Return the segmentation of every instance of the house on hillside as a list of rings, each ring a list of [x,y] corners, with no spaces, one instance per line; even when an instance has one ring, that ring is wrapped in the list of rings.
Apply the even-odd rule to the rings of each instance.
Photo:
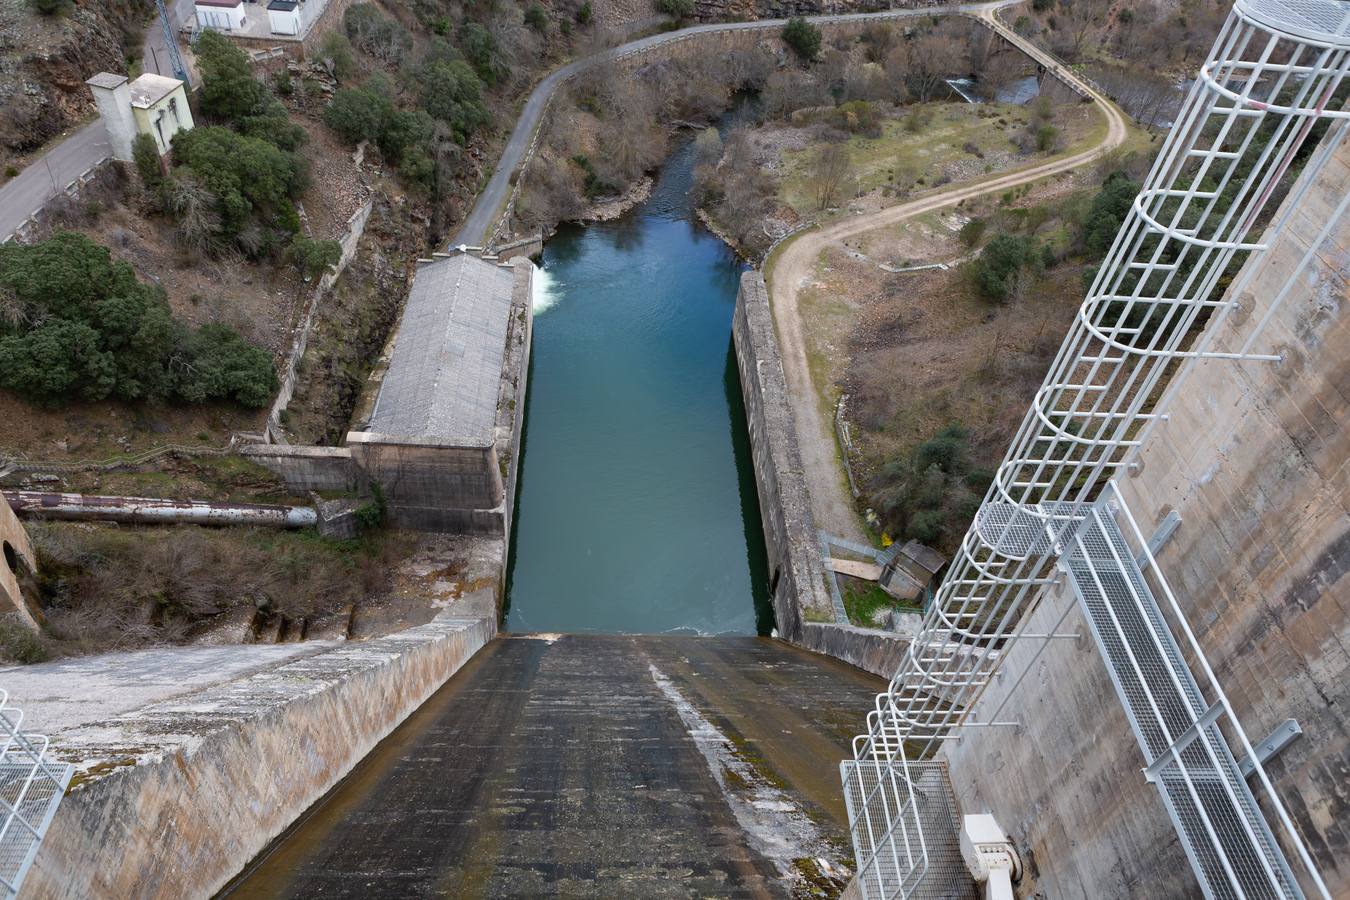
[[[102,72],[87,81],[108,132],[113,159],[131,161],[133,141],[138,134],[147,134],[152,137],[161,156],[167,153],[173,138],[178,132],[192,129],[194,125],[184,83],[176,79],[148,72],[129,82],[125,75]]]

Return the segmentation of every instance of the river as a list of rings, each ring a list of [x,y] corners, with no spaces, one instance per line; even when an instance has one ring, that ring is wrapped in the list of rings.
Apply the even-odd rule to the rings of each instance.
[[[761,526],[738,378],[730,341],[730,326],[742,264],[720,240],[697,223],[690,206],[693,142],[684,137],[668,159],[648,200],[616,221],[585,226],[564,225],[545,247],[535,305],[535,324],[505,617],[508,631],[727,634],[766,634],[772,626]]]

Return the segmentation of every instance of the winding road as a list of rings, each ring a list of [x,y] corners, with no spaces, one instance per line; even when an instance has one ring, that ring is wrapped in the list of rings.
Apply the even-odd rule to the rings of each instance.
[[[787,19],[765,19],[748,22],[703,24],[644,37],[574,61],[552,72],[538,83],[527,99],[496,168],[451,245],[483,246],[492,243],[496,226],[501,222],[512,190],[509,176],[527,162],[537,138],[539,126],[555,90],[573,76],[603,62],[627,58],[661,45],[672,44],[706,34],[744,30],[780,29],[787,23]],[[811,21],[820,24],[916,17],[957,13],[988,17],[997,9],[1018,3],[1023,0],[997,0],[988,3],[954,4],[874,12],[806,17]]]
[[[858,511],[849,491],[832,426],[819,403],[817,391],[811,380],[799,302],[800,292],[813,275],[816,261],[827,247],[864,232],[891,225],[986,194],[995,193],[1091,163],[1122,144],[1128,135],[1125,115],[1096,89],[1074,76],[1066,67],[998,22],[993,13],[999,4],[993,4],[976,14],[1026,54],[1088,94],[1107,118],[1108,130],[1102,142],[1089,150],[966,186],[962,186],[874,212],[855,216],[806,232],[785,243],[766,271],[791,405],[792,404],[806,479],[817,526],[834,534],[857,541],[866,542]]]

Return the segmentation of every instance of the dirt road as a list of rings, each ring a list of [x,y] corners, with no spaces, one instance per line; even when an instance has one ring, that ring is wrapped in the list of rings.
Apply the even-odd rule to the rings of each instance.
[[[1107,98],[1074,76],[1065,66],[996,21],[993,10],[982,10],[978,15],[1028,55],[1088,93],[1107,119],[1108,131],[1100,145],[1074,155],[831,224],[806,232],[785,245],[765,272],[770,295],[816,526],[852,540],[865,541],[860,517],[848,489],[829,415],[822,409],[810,373],[798,296],[813,277],[816,262],[827,247],[860,233],[887,226],[985,194],[994,193],[1089,164],[1122,144],[1127,136],[1126,118]]]

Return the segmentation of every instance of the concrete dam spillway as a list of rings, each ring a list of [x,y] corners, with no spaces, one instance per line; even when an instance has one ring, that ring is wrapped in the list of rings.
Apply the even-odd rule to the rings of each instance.
[[[836,770],[879,677],[764,637],[774,626],[760,513],[731,328],[743,266],[721,241],[698,225],[689,206],[692,146],[686,141],[669,158],[648,200],[619,220],[590,227],[566,226],[545,247],[539,282],[502,637],[488,643],[225,890],[230,897],[713,897],[836,896],[849,880],[848,835]]]

